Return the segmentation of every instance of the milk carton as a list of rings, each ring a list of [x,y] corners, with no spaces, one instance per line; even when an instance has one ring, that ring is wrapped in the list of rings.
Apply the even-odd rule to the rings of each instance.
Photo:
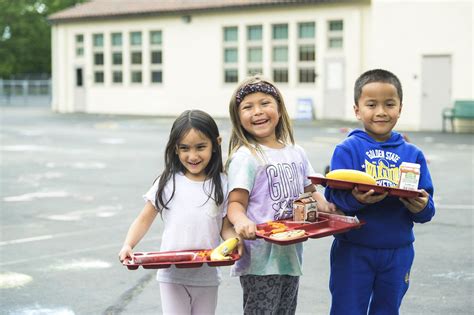
[[[318,214],[317,211],[317,202],[312,196],[310,192],[306,193],[302,193],[293,203],[293,221],[306,221],[313,222],[317,221]]]
[[[420,164],[414,163],[403,162],[400,166],[400,176],[398,188],[402,189],[411,190],[417,190],[418,188],[419,181],[420,177]]]

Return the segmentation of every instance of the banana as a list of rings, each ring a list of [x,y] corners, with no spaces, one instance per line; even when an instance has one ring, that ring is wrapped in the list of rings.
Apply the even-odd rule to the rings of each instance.
[[[366,184],[376,185],[376,181],[373,177],[366,173],[361,171],[349,169],[338,169],[336,170],[330,171],[330,172],[326,174],[326,178],[330,179],[348,181],[357,183]]]
[[[236,247],[239,242],[239,238],[230,238],[223,242],[217,247],[212,251],[210,256],[211,260],[230,260],[232,256],[229,256],[233,251]]]

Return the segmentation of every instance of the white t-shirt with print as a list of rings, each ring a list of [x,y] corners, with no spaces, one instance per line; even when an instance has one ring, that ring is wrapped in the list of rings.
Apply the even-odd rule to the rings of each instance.
[[[217,247],[221,241],[220,234],[223,218],[226,214],[227,196],[227,181],[225,175],[221,175],[222,184],[225,201],[218,207],[213,199],[208,199],[208,195],[214,196],[213,190],[209,195],[212,188],[212,180],[202,182],[192,181],[181,173],[177,173],[175,177],[176,183],[174,196],[168,205],[168,209],[163,209],[162,214],[164,225],[160,251],[190,250],[211,249]],[[210,267],[205,262],[201,268],[178,268],[172,267],[164,269],[159,269],[157,275],[157,281],[178,284],[200,286],[214,286],[219,284],[221,280],[220,268]],[[151,202],[155,207],[155,198],[158,187],[158,179],[144,196],[145,200]],[[164,196],[167,201],[166,196],[171,196],[173,186],[171,179],[165,187]]]
[[[247,190],[249,194],[249,200],[246,213],[249,218],[257,224],[275,220],[285,219],[292,216],[293,201],[303,193],[305,187],[311,184],[308,175],[315,174],[302,147],[296,145],[286,145],[283,149],[274,149],[262,146],[264,158],[255,156],[247,147],[241,147],[233,154],[229,163],[228,172],[229,192],[237,188]],[[232,268],[232,275],[237,276],[248,274],[257,275],[270,275],[275,274],[297,276],[302,275],[302,244],[282,246],[269,243],[261,239],[250,241],[245,241],[245,254]]]

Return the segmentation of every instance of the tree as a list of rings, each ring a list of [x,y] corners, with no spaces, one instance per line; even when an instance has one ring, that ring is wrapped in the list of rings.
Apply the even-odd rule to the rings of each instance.
[[[0,77],[5,78],[35,74],[51,74],[51,26],[48,21],[47,16],[53,13],[79,3],[84,2],[84,0],[0,0]]]

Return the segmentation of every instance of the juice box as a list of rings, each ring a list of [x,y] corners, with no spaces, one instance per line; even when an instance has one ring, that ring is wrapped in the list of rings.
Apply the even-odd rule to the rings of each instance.
[[[420,177],[420,164],[414,163],[402,162],[401,166],[400,167],[400,178],[398,188],[402,189],[411,190],[417,190],[418,188],[419,181]]]
[[[293,203],[293,221],[306,221],[313,222],[317,221],[318,214],[317,211],[317,202],[312,196],[310,192],[306,193],[302,193]]]

